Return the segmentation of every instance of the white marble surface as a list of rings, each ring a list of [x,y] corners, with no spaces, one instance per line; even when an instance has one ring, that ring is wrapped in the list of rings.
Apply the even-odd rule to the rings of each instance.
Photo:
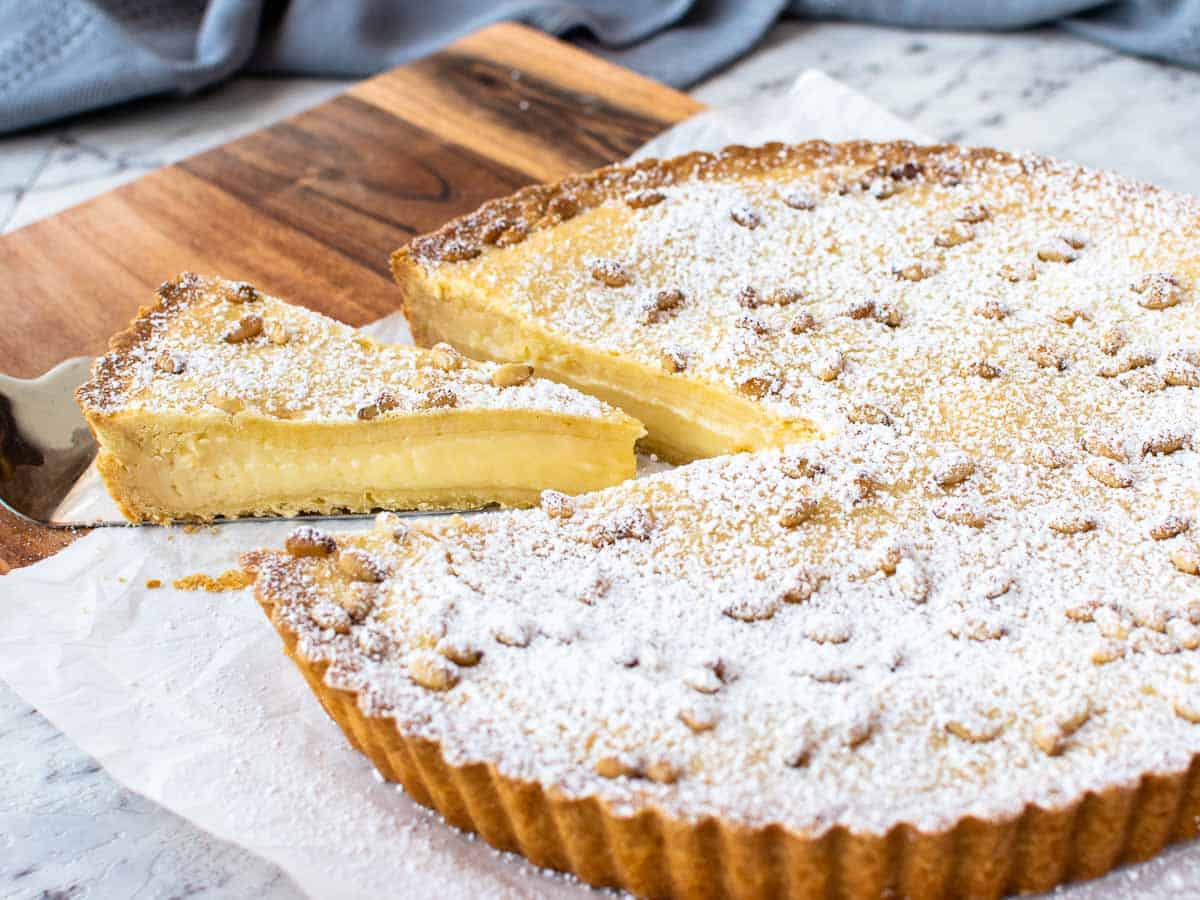
[[[786,87],[803,68],[819,67],[941,139],[1037,150],[1121,171],[1177,189],[1200,193],[1200,74],[1121,56],[1052,31],[1000,36],[906,32],[851,25],[812,26],[789,23],[777,27],[755,53],[695,88],[694,95],[711,105],[733,103]],[[277,900],[302,896],[295,886],[270,865],[205,834],[170,813],[121,788],[40,715],[0,683],[0,897],[57,899],[89,897],[254,897]],[[243,79],[191,100],[146,102],[17,137],[0,138],[0,232],[13,230],[182,157],[227,140],[326,99],[342,87],[337,81]]]
[[[1200,194],[1200,73],[1122,55],[1053,30],[1004,35],[907,32],[855,25],[810,26],[789,22],[775,28],[757,51],[693,92],[709,104],[729,103],[789,83],[798,69],[818,67],[941,140],[1038,151],[1086,164],[1115,170],[1177,190]]]
[[[154,169],[228,141],[317,104],[340,92],[348,82],[337,80],[244,78],[187,100],[148,100],[130,104],[114,111],[78,118],[68,123],[12,137],[0,137],[0,233],[16,229],[137,178]]]

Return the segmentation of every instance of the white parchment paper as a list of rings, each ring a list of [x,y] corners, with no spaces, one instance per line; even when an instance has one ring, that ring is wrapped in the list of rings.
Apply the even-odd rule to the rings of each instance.
[[[280,650],[280,642],[248,591],[211,594],[173,590],[172,580],[197,572],[220,575],[249,547],[281,544],[291,524],[255,522],[204,529],[121,528],[97,530],[46,561],[0,578],[0,676],[121,782],[208,830],[275,862],[312,898],[439,896],[440,900],[486,897],[585,898],[599,894],[569,878],[537,870],[519,857],[496,852],[480,840],[453,830],[376,775],[368,762],[349,747]],[[858,138],[923,140],[924,136],[865,98],[818,72],[806,72],[788,92],[733,109],[706,112],[660,136],[636,155],[664,155],[736,143]],[[1154,861],[1060,893],[1077,900],[1138,896],[1175,900],[1194,896],[1200,881],[1200,846],[1184,846]],[[71,502],[83,509],[102,509],[105,499],[94,481],[82,485]],[[403,318],[392,315],[369,329],[384,339],[408,340]],[[152,578],[164,582],[157,590],[145,586]]]

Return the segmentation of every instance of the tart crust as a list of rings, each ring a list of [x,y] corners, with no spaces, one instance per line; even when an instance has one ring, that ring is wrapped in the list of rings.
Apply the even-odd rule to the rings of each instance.
[[[465,248],[477,255],[496,243],[485,240],[499,223],[518,224],[526,234],[550,228],[606,201],[633,191],[646,191],[692,179],[704,180],[764,174],[780,168],[814,169],[824,167],[877,164],[883,169],[931,161],[956,161],[965,165],[989,162],[1020,163],[1019,157],[997,149],[954,145],[917,145],[907,141],[882,142],[856,141],[833,143],[818,140],[795,144],[772,142],[753,147],[730,145],[717,152],[698,151],[666,159],[647,159],[633,164],[619,163],[567,178],[550,185],[530,185],[509,196],[487,202],[476,211],[453,220],[434,231],[413,240],[392,255],[392,265],[398,276],[412,262],[436,263],[457,261]]]
[[[645,897],[712,898],[863,898],[893,896],[912,898],[994,898],[1009,894],[1046,891],[1063,882],[1099,877],[1118,865],[1149,860],[1169,843],[1197,837],[1200,816],[1200,756],[1183,772],[1144,775],[1135,785],[1110,787],[1057,809],[1026,805],[1020,816],[995,821],[966,816],[944,831],[925,833],[903,822],[882,835],[855,833],[839,825],[814,838],[776,824],[752,828],[710,817],[695,822],[675,818],[652,806],[632,816],[618,815],[600,798],[568,798],[537,783],[507,777],[490,764],[449,765],[436,741],[406,735],[394,717],[365,715],[354,692],[331,687],[324,681],[328,662],[308,660],[300,650],[296,634],[272,614],[275,602],[259,588],[256,597],[283,639],[285,649],[326,711],[355,748],[368,757],[385,779],[401,784],[416,801],[439,812],[452,826],[477,833],[498,849],[519,853],[537,865],[572,873],[593,886],[617,887]]]

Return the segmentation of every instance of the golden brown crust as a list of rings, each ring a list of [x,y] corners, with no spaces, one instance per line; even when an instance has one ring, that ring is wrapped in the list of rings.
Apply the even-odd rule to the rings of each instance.
[[[1028,805],[1016,817],[988,820],[966,815],[944,830],[927,833],[901,822],[882,835],[853,832],[840,825],[818,835],[802,834],[778,824],[750,828],[713,817],[687,822],[652,806],[623,817],[597,797],[571,798],[539,784],[507,777],[490,764],[449,765],[437,742],[407,734],[395,718],[365,715],[354,692],[332,688],[323,680],[328,663],[309,660],[299,648],[297,636],[273,611],[278,601],[259,579],[255,596],[284,641],[285,649],[325,708],[356,749],[365,754],[387,779],[400,783],[415,800],[438,811],[451,825],[478,833],[498,849],[519,852],[537,865],[574,873],[591,885],[617,887],[645,897],[829,898],[983,898],[1047,890],[1063,882],[1097,877],[1119,865],[1151,858],[1168,843],[1195,837],[1200,809],[1200,756],[1184,771],[1143,776],[1137,783],[1089,793],[1060,809]],[[242,564],[253,572],[272,554],[260,551],[243,555]]]
[[[689,180],[760,174],[781,167],[824,167],[858,165],[877,167],[880,174],[892,172],[907,178],[919,172],[945,178],[959,177],[955,167],[989,162],[1029,164],[1033,161],[990,148],[965,148],[954,145],[920,146],[907,141],[887,142],[858,141],[835,143],[812,141],[799,144],[768,143],[757,147],[731,145],[717,153],[695,152],[668,159],[649,159],[630,164],[616,164],[571,177],[550,185],[531,185],[507,197],[488,202],[470,214],[454,219],[435,231],[416,238],[392,255],[391,262],[396,277],[409,263],[446,263],[474,257],[494,246],[501,247],[518,239],[500,237],[506,234],[523,236],[550,227],[617,196]],[[907,165],[918,169],[903,172]]]
[[[162,525],[172,521],[166,517],[157,518],[154,510],[144,508],[138,501],[136,486],[130,483],[127,470],[112,454],[100,453],[96,460],[96,468],[108,489],[110,494],[122,515],[131,522],[148,521],[159,521]],[[104,414],[96,413],[88,413],[88,420],[94,431],[96,426],[92,421],[92,417],[100,418]]]

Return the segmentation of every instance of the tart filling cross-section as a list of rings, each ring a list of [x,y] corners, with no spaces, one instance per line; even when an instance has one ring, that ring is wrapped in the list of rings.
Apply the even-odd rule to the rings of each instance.
[[[157,304],[142,309],[130,328],[116,337],[76,396],[100,445],[97,467],[125,515],[135,521],[210,520],[217,517],[403,509],[469,508],[491,503],[513,506],[534,504],[544,488],[574,493],[616,484],[635,473],[634,441],[644,432],[639,423],[598,400],[533,375],[529,365],[472,362],[449,346],[424,349],[379,343],[334,320],[264,294],[248,284],[188,275],[160,287]]]

